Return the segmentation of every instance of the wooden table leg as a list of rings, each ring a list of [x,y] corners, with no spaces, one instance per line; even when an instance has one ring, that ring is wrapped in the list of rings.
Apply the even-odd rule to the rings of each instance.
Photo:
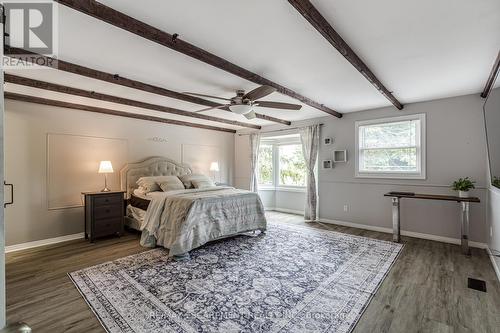
[[[393,197],[392,200],[392,212],[393,232],[393,241],[396,242],[400,242],[400,199],[397,197]]]
[[[471,254],[470,249],[468,243],[469,230],[470,212],[469,202],[461,202],[462,209],[461,216],[461,241],[462,253],[465,255],[469,255]]]

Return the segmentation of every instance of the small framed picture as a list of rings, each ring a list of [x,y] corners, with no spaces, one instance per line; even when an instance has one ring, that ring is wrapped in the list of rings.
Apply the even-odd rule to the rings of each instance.
[[[331,160],[323,160],[322,163],[323,169],[332,169],[333,167],[333,161]]]
[[[334,139],[331,137],[327,137],[325,138],[324,139],[324,145],[329,145],[333,144]]]
[[[339,163],[346,162],[347,162],[347,151],[345,150],[334,150],[333,155],[333,162]]]

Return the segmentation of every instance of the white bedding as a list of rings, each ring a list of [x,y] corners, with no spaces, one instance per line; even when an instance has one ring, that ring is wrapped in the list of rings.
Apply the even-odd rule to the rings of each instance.
[[[141,231],[141,227],[143,224],[146,211],[140,208],[133,206],[129,204],[126,209],[126,216],[133,220],[125,220],[125,224],[129,227],[136,230]],[[135,189],[132,193],[137,197],[146,200],[150,201],[154,198],[162,195],[163,192],[158,191],[146,193],[139,189]]]
[[[134,196],[144,199],[147,199],[147,193],[146,193],[142,190],[138,188],[136,189],[134,189],[133,192]]]
[[[129,204],[126,209],[126,216],[134,220],[129,222],[125,221],[125,224],[129,227],[136,230],[141,231],[144,222],[144,218],[146,213],[146,211],[140,208],[133,206]],[[133,192],[134,196],[146,200],[150,201],[156,197],[162,197],[165,192],[157,191],[145,193],[139,189],[135,189]]]
[[[136,220],[141,224],[138,226],[142,226],[142,225],[144,221],[144,217],[146,213],[146,211],[137,207],[131,206],[133,205],[128,205],[127,208],[127,216]]]
[[[152,192],[147,194],[147,199],[151,201],[145,214],[141,227],[142,232],[141,245],[151,247],[158,245],[168,248],[170,256],[181,255],[210,241],[253,230],[266,231],[267,225],[263,207],[258,194],[225,186],[198,189],[192,189],[164,192]]]
[[[162,196],[160,195],[165,192],[161,191],[155,191],[146,193],[143,191],[139,189],[135,189],[133,192],[134,196],[138,197],[139,198],[147,200],[151,200],[156,196]]]

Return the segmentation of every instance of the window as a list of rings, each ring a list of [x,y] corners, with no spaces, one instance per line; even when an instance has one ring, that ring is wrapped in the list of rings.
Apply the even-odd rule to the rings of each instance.
[[[291,135],[285,135],[277,137],[268,137],[262,139],[259,151],[258,177],[261,188],[288,188],[292,190],[296,187],[300,189],[306,186],[306,179],[307,171],[303,155],[299,136],[296,134]]]
[[[259,150],[259,155],[258,176],[259,176],[258,180],[260,185],[273,185],[273,146],[268,144],[261,144]]]
[[[375,120],[356,122],[356,145],[357,149],[356,154],[356,177],[385,178],[404,178],[425,179],[425,115],[422,114],[408,116],[398,117]]]
[[[303,157],[302,148],[300,144],[288,144],[284,145],[279,145],[279,185],[282,186],[302,186],[302,187],[306,185],[306,167],[305,162]]]

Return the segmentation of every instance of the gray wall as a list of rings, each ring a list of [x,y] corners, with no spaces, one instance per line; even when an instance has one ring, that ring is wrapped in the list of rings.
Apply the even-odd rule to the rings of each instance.
[[[471,206],[471,237],[473,241],[483,242],[487,240],[485,209],[486,191],[486,147],[482,109],[482,99],[477,94],[406,105],[404,111],[399,111],[392,107],[345,114],[342,119],[328,117],[292,124],[298,126],[314,123],[323,123],[322,137],[332,137],[336,140],[332,146],[320,146],[319,160],[332,158],[332,149],[348,149],[348,163],[337,163],[332,170],[319,170],[319,209],[321,219],[337,220],[379,227],[391,228],[391,208],[390,199],[383,197],[384,193],[395,190],[437,194],[453,194],[449,187],[452,181],[460,177],[469,176],[477,181],[477,189],[471,193],[481,198],[482,203]],[[373,119],[416,113],[427,113],[427,180],[364,179],[355,178],[354,153],[355,140],[354,121]],[[402,229],[409,231],[456,239],[460,237],[459,209],[456,203],[447,202],[404,200],[402,204]],[[245,187],[248,183],[248,137],[242,136],[236,138],[235,151],[235,184]],[[277,129],[281,126],[273,126],[264,130]],[[348,205],[348,210],[344,211],[344,205]]]
[[[6,289],[5,284],[5,219],[3,206],[0,206],[0,330],[6,325],[6,304],[5,293]],[[0,184],[2,184],[4,179],[4,118],[4,88],[3,84],[0,88],[0,145]],[[1,185],[0,192],[0,202],[4,202],[4,187]],[[0,74],[0,82],[3,82],[4,78],[3,69]],[[0,51],[0,56],[3,60],[3,47]],[[0,33],[4,34],[3,28],[0,29]]]
[[[491,175],[500,177],[500,91],[500,87],[493,90],[485,104],[485,108],[486,122],[488,130],[489,158]],[[491,252],[495,254],[500,254],[500,189],[491,186],[488,193],[487,218],[488,246]],[[500,257],[493,257],[496,263],[497,274],[500,280]]]
[[[485,115],[485,120],[487,132],[489,151],[490,170],[492,176],[500,177],[500,107],[500,88],[493,89],[484,105]]]
[[[230,183],[233,177],[234,134],[226,133],[103,115],[68,109],[7,100],[6,105],[6,129],[5,134],[6,166],[6,179],[15,185],[15,204],[6,208],[6,245],[12,245],[83,232],[83,211],[81,207],[56,210],[47,210],[47,163],[46,158],[47,146],[46,139],[47,133],[55,133],[126,139],[128,143],[128,161],[133,162],[151,156],[164,156],[181,161],[181,144],[200,144],[220,147],[221,155],[221,181]],[[115,166],[115,173],[110,176],[110,183],[119,184],[119,169],[123,166]],[[155,137],[165,138],[168,142],[155,142],[147,139]],[[81,189],[75,187],[74,191],[80,193]]]
[[[489,191],[488,205],[487,209],[488,225],[489,233],[488,242],[488,246],[490,250],[493,254],[500,255],[500,189],[491,187]],[[497,276],[500,280],[500,257],[492,257],[496,263]]]
[[[305,192],[303,191],[292,190],[282,189],[272,190],[266,189],[264,190],[259,190],[259,194],[263,203],[264,207],[267,209],[277,210],[292,213],[303,214],[305,209]],[[244,185],[240,188],[248,189],[248,186]]]

